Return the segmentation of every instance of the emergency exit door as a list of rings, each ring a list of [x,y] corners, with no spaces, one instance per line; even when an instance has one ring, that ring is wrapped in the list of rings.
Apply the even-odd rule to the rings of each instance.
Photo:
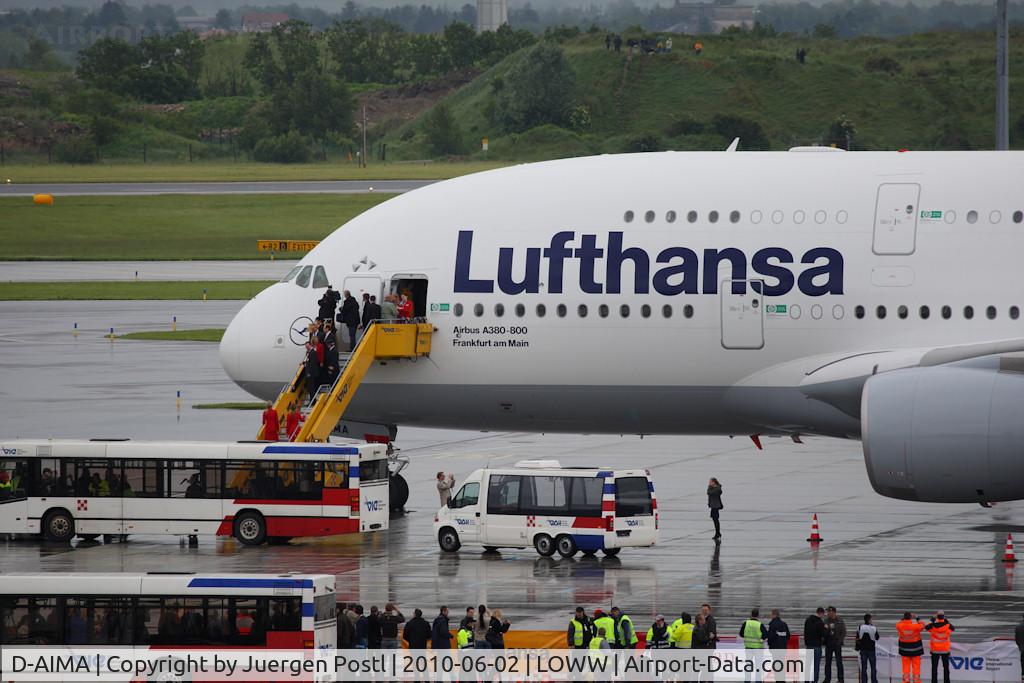
[[[352,296],[362,305],[362,295],[365,293],[377,298],[377,303],[381,303],[382,299],[383,281],[382,277],[375,275],[369,275],[355,274],[346,276],[343,283],[343,290],[347,290],[351,292]]]
[[[764,347],[763,320],[763,285],[761,280],[723,280],[720,287],[721,323],[721,338],[723,347],[727,349],[759,349]]]
[[[919,184],[903,183],[888,183],[879,186],[876,204],[873,239],[873,252],[878,255],[910,255],[916,250],[916,234],[920,188]]]

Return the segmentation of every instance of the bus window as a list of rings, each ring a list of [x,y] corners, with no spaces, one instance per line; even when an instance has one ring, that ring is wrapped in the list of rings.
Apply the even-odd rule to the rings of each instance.
[[[314,597],[314,623],[318,623],[332,621],[336,621],[337,599],[333,593],[329,593]]]
[[[222,467],[220,462],[212,461],[198,461],[198,463],[203,469],[202,474],[206,498],[220,498],[222,489]]]
[[[487,510],[488,514],[518,514],[521,482],[522,477],[518,475],[491,475],[488,488],[488,499]]]
[[[229,616],[228,601],[223,598],[207,598],[206,603],[206,613],[205,620],[206,628],[205,639],[210,644],[224,644],[228,643],[229,627]]]
[[[647,479],[643,477],[621,477],[615,479],[616,495],[616,515],[622,517],[645,515],[652,515],[653,508]]]
[[[386,459],[380,459],[376,460],[365,460],[360,463],[360,483],[363,484],[376,481],[387,480],[388,476],[388,468]]]
[[[463,485],[453,499],[451,499],[450,508],[458,508],[476,505],[478,501],[480,486],[479,482],[471,482]]]
[[[520,514],[537,515],[568,515],[568,497],[569,477],[553,476],[523,476],[523,485],[524,491],[521,497]]]
[[[0,460],[0,501],[22,499],[26,498],[26,488],[28,484],[28,461],[22,460]]]
[[[344,489],[349,487],[348,470],[348,463],[340,462],[328,462],[324,464],[325,474],[324,486],[327,488],[339,488]]]
[[[169,489],[171,498],[205,498],[205,490],[202,482],[201,463],[194,461],[168,461],[167,465],[169,472]]]
[[[275,631],[297,631],[301,630],[301,598],[274,598],[270,600],[270,607],[271,611],[270,618],[269,629]]]
[[[157,460],[126,460],[123,464],[122,497],[164,497],[165,493],[164,468],[164,462]]]
[[[0,632],[0,644],[51,645],[61,644],[60,610],[58,608],[56,598],[23,598],[6,598],[4,604],[0,604],[0,616],[3,626]]]
[[[255,598],[233,598],[232,603],[232,608],[228,613],[234,615],[234,621],[232,625],[233,642],[242,645],[260,645],[266,642],[266,601]]]
[[[571,485],[570,508],[570,514],[581,516],[600,517],[602,512],[602,502],[604,479],[595,477],[573,477]]]
[[[32,479],[33,483],[31,494],[41,497],[67,495],[71,492],[66,490],[64,473],[61,467],[61,460],[54,458],[41,458],[36,461],[37,470],[33,473]]]
[[[242,499],[268,499],[273,497],[274,489],[276,463],[269,461],[264,462],[256,461],[230,461],[226,463],[225,474],[226,496]]]
[[[130,644],[131,627],[130,620],[131,614],[130,599],[115,597],[97,597],[81,600],[86,603],[85,615],[87,624],[88,644],[95,645],[109,645]]]

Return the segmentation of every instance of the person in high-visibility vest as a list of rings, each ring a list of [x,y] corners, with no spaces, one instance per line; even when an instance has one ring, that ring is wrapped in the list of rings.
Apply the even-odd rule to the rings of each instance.
[[[611,611],[611,615],[615,623],[617,646],[620,649],[633,649],[638,642],[638,638],[635,632],[631,618],[627,615],[622,613],[618,607],[612,607]]]
[[[585,613],[584,607],[577,607],[575,613],[568,626],[567,635],[567,647],[570,649],[585,649],[591,640],[590,622]]]
[[[617,635],[615,629],[615,623],[614,619],[607,615],[599,608],[594,610],[594,615],[592,625],[592,633],[596,636],[599,631],[603,629],[610,644],[609,647],[613,644],[617,642]]]
[[[457,647],[460,649],[470,649],[474,648],[473,633],[470,629],[465,626],[462,626],[457,633],[456,637]]]
[[[902,662],[902,683],[921,683],[920,670],[921,657],[923,656],[923,644],[921,638],[921,634],[926,625],[921,624],[917,616],[909,612],[905,612],[902,620],[896,623],[896,628],[899,642],[898,647]]]
[[[673,622],[670,628],[670,644],[672,648],[681,648],[688,649],[692,647],[692,639],[694,628],[691,615],[686,612],[682,612],[680,618]]]
[[[759,619],[759,608],[752,608],[750,617],[741,626],[739,634],[743,640],[745,649],[763,649],[765,640],[768,634],[766,628]]]
[[[938,664],[941,659],[943,665],[944,683],[950,683],[949,670],[949,661],[951,645],[951,633],[955,628],[945,617],[943,612],[939,611],[925,628],[930,637],[931,668],[932,672],[931,679],[933,683],[937,683],[938,677]]]
[[[665,622],[665,618],[663,614],[658,614],[654,623],[647,632],[646,637],[646,647],[649,649],[661,649],[670,647],[669,637],[670,637],[669,627]]]

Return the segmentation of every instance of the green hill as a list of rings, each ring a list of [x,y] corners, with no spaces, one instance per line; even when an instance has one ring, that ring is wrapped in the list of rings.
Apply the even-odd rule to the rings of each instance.
[[[950,149],[991,148],[994,143],[994,36],[989,33],[950,32],[886,39],[865,37],[849,39],[764,35],[739,31],[702,38],[703,52],[695,55],[692,37],[674,36],[672,53],[617,53],[605,50],[603,34],[582,36],[562,44],[566,59],[577,76],[573,100],[590,113],[589,127],[541,126],[515,135],[501,129],[495,85],[505,83],[518,61],[528,58],[531,48],[516,53],[443,100],[452,110],[467,147],[476,158],[527,160],[586,154],[662,149],[683,150],[722,149],[738,134],[749,149],[760,128],[766,140],[760,146],[780,150],[795,145],[828,143],[831,124],[843,115],[853,126],[854,149]],[[385,135],[391,158],[423,158],[429,155],[424,132],[425,114]],[[1020,115],[1024,94],[1019,86],[1024,83],[1024,34],[1016,31],[1011,38],[1011,113],[1015,111],[1012,138],[1016,146],[1024,144]],[[806,63],[800,64],[795,57],[798,46],[808,50]],[[489,153],[478,151],[483,137],[489,138]]]

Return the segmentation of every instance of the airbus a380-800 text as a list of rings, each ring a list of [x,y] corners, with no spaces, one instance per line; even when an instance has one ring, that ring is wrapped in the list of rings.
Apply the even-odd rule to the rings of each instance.
[[[437,183],[384,202],[338,229],[307,255],[285,279],[260,293],[232,321],[221,344],[222,363],[233,381],[257,396],[272,400],[293,374],[303,354],[305,322],[328,283],[356,295],[409,291],[418,313],[436,326],[430,357],[380,363],[369,371],[345,418],[375,424],[580,433],[821,435],[862,440],[871,485],[883,495],[920,501],[981,502],[1024,498],[1024,299],[1020,264],[1024,243],[1024,154],[1013,152],[844,153],[811,149],[777,153],[656,153],[569,159],[511,167]]]

